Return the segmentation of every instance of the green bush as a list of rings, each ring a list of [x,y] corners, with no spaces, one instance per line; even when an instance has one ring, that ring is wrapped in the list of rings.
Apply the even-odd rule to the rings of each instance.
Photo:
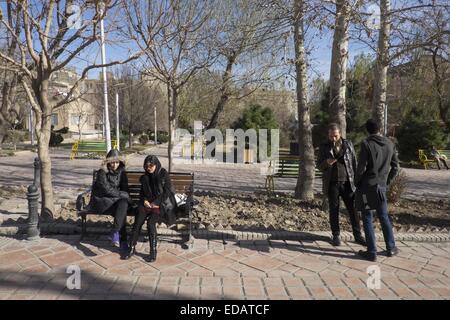
[[[425,115],[423,110],[415,108],[404,118],[400,127],[397,135],[399,150],[399,158],[405,161],[416,160],[418,156],[417,151],[419,149],[429,150],[434,144],[438,149],[444,146],[445,142],[445,135],[443,130],[438,123],[425,120]]]
[[[122,133],[120,136],[120,149],[123,150],[124,150],[126,146],[126,142],[127,143],[129,138],[128,134],[126,134]]]
[[[62,143],[64,139],[60,133],[56,133],[52,131],[50,139],[49,144],[50,147],[54,147],[58,146]]]
[[[167,143],[169,140],[169,136],[168,132],[162,131],[158,131],[158,133],[157,138],[158,142],[163,143]]]
[[[243,114],[238,120],[234,122],[233,126],[234,130],[241,129],[245,131],[249,129],[255,129],[257,132],[257,136],[259,140],[259,129],[267,129],[268,131],[272,129],[278,129],[278,124],[273,112],[270,108],[266,107],[264,108],[260,105],[256,104],[254,105],[250,105],[250,107],[245,109]],[[271,136],[269,132],[267,135],[267,153],[270,154],[271,152]],[[245,148],[252,147],[258,149],[258,161],[259,159],[259,151],[257,146],[250,146],[246,141]]]
[[[142,134],[139,138],[139,142],[143,145],[146,145],[147,144],[149,140],[149,136],[146,134]]]

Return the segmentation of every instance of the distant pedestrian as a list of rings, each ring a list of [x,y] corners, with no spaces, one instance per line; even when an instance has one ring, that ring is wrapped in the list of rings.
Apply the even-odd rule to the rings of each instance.
[[[448,171],[449,168],[447,164],[445,155],[441,155],[438,150],[437,150],[435,146],[433,146],[430,152],[430,154],[435,160],[437,164],[439,170],[441,170],[440,163],[441,162],[442,162]]]

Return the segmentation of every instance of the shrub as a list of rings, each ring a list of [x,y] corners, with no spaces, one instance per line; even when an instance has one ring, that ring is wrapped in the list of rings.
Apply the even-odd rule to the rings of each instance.
[[[162,131],[158,131],[158,133],[157,138],[158,142],[163,143],[167,143],[169,140],[169,136],[168,132]]]
[[[5,142],[12,143],[13,145],[15,150],[16,150],[16,146],[19,142],[23,142],[25,138],[25,131],[11,129],[7,131],[7,135],[5,141]]]
[[[54,147],[58,146],[62,143],[64,139],[60,133],[56,133],[53,131],[52,130],[50,139],[49,144],[50,147]]]
[[[417,109],[413,109],[403,120],[398,132],[397,137],[399,144],[399,156],[403,161],[416,160],[418,156],[416,151],[419,149],[429,150],[434,144],[438,149],[445,144],[445,137],[444,130],[436,123],[431,123],[425,120],[425,115],[423,110]]]
[[[400,170],[400,172],[393,180],[390,184],[387,191],[387,197],[389,202],[395,204],[399,202],[401,197],[404,192],[406,185],[406,175],[403,170]]]
[[[120,136],[120,149],[123,150],[126,148],[126,145],[128,142],[129,137],[128,134],[126,134],[122,133]]]
[[[140,134],[139,141],[142,145],[146,145],[147,144],[149,140],[149,136],[146,134],[142,134],[141,136]]]

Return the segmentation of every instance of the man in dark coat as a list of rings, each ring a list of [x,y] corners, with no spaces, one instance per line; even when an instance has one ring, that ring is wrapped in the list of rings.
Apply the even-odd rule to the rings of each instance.
[[[376,241],[372,221],[372,215],[371,210],[376,210],[381,226],[387,250],[387,256],[390,257],[398,253],[395,242],[391,224],[388,216],[386,190],[388,186],[398,173],[399,169],[399,164],[396,150],[394,145],[388,138],[384,137],[379,134],[380,127],[375,120],[369,119],[366,123],[366,128],[370,136],[362,142],[355,178],[355,183],[357,187],[356,198],[356,206],[358,210],[363,212],[363,223],[365,235],[367,243],[367,251],[360,251],[359,255],[370,261],[376,261],[377,252],[376,249]]]
[[[175,211],[177,206],[169,174],[166,169],[162,168],[161,164],[158,158],[154,155],[150,155],[145,158],[143,165],[145,172],[140,178],[141,187],[140,192],[140,198],[138,207],[138,211],[133,228],[133,233],[128,252],[122,259],[129,259],[134,253],[138,238],[142,227],[147,219],[147,229],[149,234],[150,250],[148,261],[152,262],[156,260],[157,252],[157,235],[156,222],[165,221],[169,226],[175,222]]]
[[[339,209],[339,197],[342,197],[349,214],[355,242],[365,246],[365,242],[361,234],[360,221],[354,206],[354,193],[355,189],[354,180],[354,171],[356,168],[356,155],[352,142],[342,138],[337,124],[330,124],[328,128],[328,141],[320,146],[317,164],[318,168],[323,172],[322,181],[323,179],[323,194],[328,197],[329,207],[329,215],[331,228],[333,237],[331,243],[335,246],[340,246]]]
[[[99,214],[109,214],[114,216],[114,223],[110,238],[113,246],[123,246],[125,250],[127,244],[126,223],[126,218],[129,201],[128,180],[125,168],[125,162],[118,150],[112,148],[108,153],[101,169],[98,170],[92,191],[92,197],[90,207]]]

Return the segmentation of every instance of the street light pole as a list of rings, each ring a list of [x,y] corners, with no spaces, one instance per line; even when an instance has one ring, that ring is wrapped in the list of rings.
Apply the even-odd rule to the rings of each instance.
[[[120,150],[120,138],[119,121],[119,96],[117,91],[116,94],[116,134],[117,146],[117,150]]]
[[[30,115],[29,124],[29,128],[31,139],[31,146],[34,146],[34,132],[33,121],[34,113],[32,108],[30,108]]]
[[[157,116],[156,103],[154,106],[154,144],[157,145]]]
[[[104,113],[106,141],[106,152],[109,152],[111,149],[111,142],[110,127],[109,116],[108,99],[107,84],[107,80],[106,67],[102,67],[103,79],[104,101]],[[106,64],[105,40],[104,31],[104,21],[103,17],[100,21],[101,37],[101,44],[102,64]],[[100,2],[99,5],[100,15],[103,16],[105,7],[104,2]]]

